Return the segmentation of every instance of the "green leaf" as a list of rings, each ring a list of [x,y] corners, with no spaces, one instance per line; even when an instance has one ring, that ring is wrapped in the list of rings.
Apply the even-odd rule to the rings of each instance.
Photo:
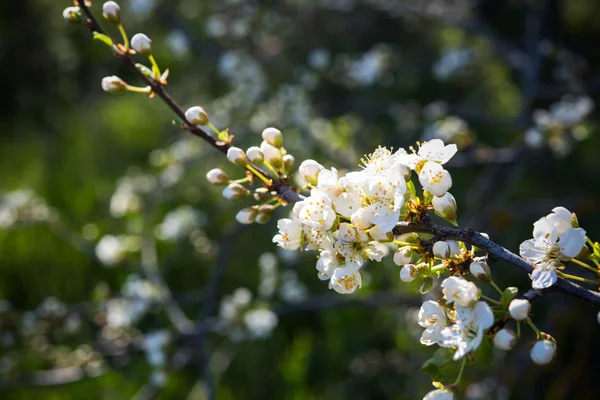
[[[95,40],[99,40],[111,47],[113,46],[113,42],[111,38],[108,36],[107,35],[96,32],[94,32],[93,37]]]
[[[426,373],[435,381],[442,381],[449,377],[453,377],[457,375],[460,363],[453,360],[453,350],[448,348],[439,348],[434,354],[432,358],[426,361],[421,367],[421,371]]]

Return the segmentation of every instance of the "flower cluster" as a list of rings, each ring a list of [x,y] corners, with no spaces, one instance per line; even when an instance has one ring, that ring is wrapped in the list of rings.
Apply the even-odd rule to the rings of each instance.
[[[438,302],[430,300],[425,302],[419,311],[418,322],[425,330],[421,338],[421,343],[427,346],[437,344],[442,347],[449,347],[456,348],[454,360],[460,359],[470,352],[477,349],[481,343],[485,332],[494,322],[494,315],[489,305],[484,301],[479,301],[481,291],[475,284],[461,277],[451,276],[443,281],[442,285],[445,301],[443,305]],[[454,307],[450,306],[454,302]]]
[[[538,148],[547,143],[553,153],[560,157],[568,154],[572,147],[573,140],[580,141],[586,139],[589,135],[588,129],[583,122],[584,120],[594,108],[594,102],[590,97],[584,96],[564,96],[560,101],[551,105],[548,110],[536,110],[533,115],[535,126],[527,130],[524,137],[525,143],[532,148]]]
[[[247,170],[245,178],[231,180],[226,172],[219,168],[211,169],[206,176],[207,180],[213,185],[224,186],[222,196],[229,200],[239,200],[252,195],[259,204],[241,209],[236,215],[236,219],[239,223],[246,224],[258,223],[263,225],[269,221],[275,209],[286,202],[278,198],[269,189],[274,179],[285,179],[294,166],[295,160],[293,156],[287,153],[286,149],[282,146],[283,138],[281,131],[271,127],[265,129],[262,133],[263,142],[259,146],[252,146],[245,151],[238,147],[232,146],[227,150],[227,157],[230,162]],[[256,180],[260,180],[263,185],[252,191],[244,185],[252,186]],[[264,166],[266,170],[262,170],[259,166]],[[190,109],[186,114],[190,114]]]
[[[571,260],[579,255],[586,243],[586,231],[579,227],[576,215],[563,207],[557,207],[552,210],[552,213],[540,219],[534,223],[533,238],[525,241],[520,245],[520,253],[523,258],[533,264],[535,268],[531,276],[533,289],[540,289],[552,286],[557,281],[557,268],[561,267],[564,261]]]
[[[394,240],[393,230],[398,221],[406,218],[410,215],[420,216],[429,208],[434,208],[437,213],[452,221],[456,219],[456,202],[448,191],[452,184],[450,174],[442,166],[456,153],[456,145],[445,145],[440,139],[421,144],[417,152],[407,153],[403,148],[393,152],[381,146],[362,160],[362,170],[350,172],[341,177],[335,168],[327,169],[314,160],[306,160],[299,166],[299,173],[310,189],[310,195],[294,205],[291,217],[278,220],[279,233],[272,240],[286,250],[319,250],[319,255],[316,267],[320,279],[329,281],[329,287],[340,293],[353,293],[362,283],[360,269],[367,260],[380,261],[388,252],[387,244]],[[429,197],[429,203],[423,202],[417,197],[414,185],[410,180],[412,169],[417,173],[419,181]],[[410,249],[404,249],[404,258]]]

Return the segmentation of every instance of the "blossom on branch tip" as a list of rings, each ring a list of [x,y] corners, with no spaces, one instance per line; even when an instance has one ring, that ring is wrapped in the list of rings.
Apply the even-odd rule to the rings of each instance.
[[[148,56],[152,55],[152,50],[151,46],[152,42],[150,38],[146,35],[142,33],[137,33],[132,37],[131,42],[131,47],[137,52],[144,55]]]
[[[309,159],[302,162],[299,167],[298,171],[300,175],[307,183],[311,185],[316,186],[318,181],[318,177],[320,173],[323,169],[323,166],[314,160]],[[337,179],[337,172],[336,177]]]
[[[63,18],[70,23],[80,23],[82,22],[81,17],[82,17],[80,8],[76,6],[71,6],[73,7],[68,7],[64,9],[63,14]]]
[[[225,185],[229,183],[230,181],[229,177],[226,172],[219,168],[214,168],[209,171],[206,175],[208,182],[214,185]]]
[[[185,113],[186,120],[190,123],[196,125],[206,125],[209,121],[208,115],[204,109],[200,106],[194,106],[187,109]]]
[[[258,210],[257,211],[257,206],[251,206],[253,207],[248,207],[241,210],[236,214],[236,219],[239,223],[244,224],[251,224],[255,222]]]
[[[536,364],[540,365],[544,365],[549,363],[553,358],[556,351],[556,342],[549,340],[545,339],[543,340],[539,340],[535,342],[530,351],[530,355],[532,359]]]
[[[473,282],[470,282],[463,278],[455,276],[451,276],[444,280],[441,285],[444,296],[450,303],[454,302],[458,307],[469,307],[475,304],[479,299],[481,291]]]
[[[263,130],[262,135],[262,139],[269,144],[279,149],[282,145],[282,135],[281,131],[275,128],[271,127],[270,127]]]
[[[472,275],[478,279],[487,282],[491,281],[492,277],[491,270],[485,259],[477,259],[472,262],[471,263],[469,268]]]
[[[242,149],[233,146],[228,149],[227,153],[227,157],[230,162],[239,166],[245,166],[248,164],[248,160],[246,155],[244,151]]]
[[[260,149],[262,152],[266,161],[276,168],[281,168],[283,165],[282,154],[281,150],[272,145],[265,141],[263,141],[260,146]]]
[[[250,195],[250,191],[246,188],[238,183],[230,183],[224,188],[222,193],[223,197],[229,200],[237,200],[245,197]]]
[[[439,197],[435,195],[432,200],[432,204],[435,214],[456,225],[457,215],[457,207],[455,199],[451,193],[447,192],[443,196]]]
[[[108,77],[103,77],[101,85],[103,90],[110,93],[118,93],[123,92],[127,90],[127,86],[125,82],[120,78],[116,76],[112,76]]]
[[[255,146],[251,146],[253,147],[248,148],[246,152],[247,157],[252,163],[259,164],[263,163],[264,159],[264,156],[262,152],[259,147]]]
[[[120,6],[116,2],[112,1],[108,1],[103,4],[102,11],[104,18],[115,25],[120,25],[121,21],[120,16]]]
[[[527,261],[533,264],[535,268],[531,275],[533,289],[540,289],[552,286],[557,280],[556,268],[566,261],[578,256],[585,245],[586,239],[586,232],[582,228],[574,227],[574,216],[562,207],[557,207],[547,216],[541,218],[534,223],[533,238],[525,241],[520,245],[520,255]]]

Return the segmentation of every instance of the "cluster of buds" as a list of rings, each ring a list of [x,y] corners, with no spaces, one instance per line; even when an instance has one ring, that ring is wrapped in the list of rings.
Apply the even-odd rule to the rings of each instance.
[[[263,142],[259,146],[252,146],[245,151],[239,147],[231,146],[227,152],[227,158],[232,164],[246,169],[246,177],[232,181],[226,172],[218,167],[207,172],[206,178],[211,184],[224,186],[222,196],[229,200],[237,200],[252,196],[259,204],[243,208],[236,214],[236,220],[243,224],[249,224],[256,223],[263,224],[269,221],[275,209],[285,203],[267,188],[271,185],[271,178],[279,179],[286,178],[293,169],[295,158],[287,152],[283,145],[283,135],[277,128],[268,127],[262,133]],[[206,125],[210,123],[206,112],[200,107],[196,106],[187,110],[186,117],[190,123]],[[252,186],[257,179],[261,181],[262,185],[251,190],[244,185]],[[264,171],[260,166],[264,166]]]

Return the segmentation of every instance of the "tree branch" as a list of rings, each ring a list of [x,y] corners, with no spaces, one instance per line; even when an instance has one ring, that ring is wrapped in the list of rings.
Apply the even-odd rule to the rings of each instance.
[[[426,218],[423,223],[405,222],[399,222],[392,232],[397,235],[414,232],[432,234],[441,240],[448,239],[461,241],[477,247],[484,250],[491,256],[497,259],[514,265],[529,274],[533,271],[533,266],[522,258],[490,240],[486,238],[477,232],[469,228],[464,229],[455,227],[446,227],[433,224]],[[551,287],[543,291],[539,291],[530,295],[536,298],[536,299],[550,292],[560,292],[586,301],[596,305],[600,306],[600,293],[589,290],[568,280],[562,278],[558,278],[557,282]]]
[[[167,106],[174,112],[183,123],[183,129],[200,138],[207,142],[213,147],[225,155],[231,146],[231,144],[219,142],[204,130],[198,126],[190,123],[187,119],[183,110],[171,96],[166,91],[162,83],[147,76],[135,66],[135,62],[131,55],[121,50],[115,44],[112,47],[117,57],[128,67],[135,72],[138,77],[148,86],[152,89],[152,92],[162,99]],[[289,185],[286,175],[273,181],[269,189],[277,193],[278,197],[291,202],[299,201],[300,197],[294,188]],[[87,18],[85,25],[93,32],[97,32],[108,36],[84,1],[78,1],[80,9]],[[270,175],[256,165],[252,166],[266,177]]]

